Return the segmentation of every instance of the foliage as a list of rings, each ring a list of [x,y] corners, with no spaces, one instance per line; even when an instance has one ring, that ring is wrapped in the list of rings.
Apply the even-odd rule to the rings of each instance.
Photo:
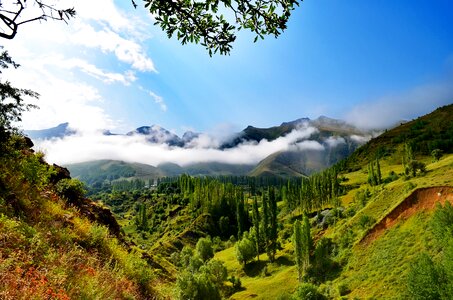
[[[379,159],[377,159],[373,162],[370,162],[368,166],[368,183],[373,186],[381,184],[382,180],[381,175],[381,171],[380,166]]]
[[[308,272],[311,277],[316,280],[321,282],[326,280],[333,274],[338,270],[338,265],[332,258],[332,256],[335,246],[332,241],[332,240],[326,237],[323,237],[317,241],[316,247],[313,253],[312,263]]]
[[[200,238],[197,243],[196,246],[196,252],[197,254],[203,262],[205,262],[212,258],[214,254],[212,246],[212,242],[210,238]]]
[[[245,266],[246,264],[254,258],[256,253],[255,249],[255,245],[254,242],[250,240],[247,232],[245,232],[242,238],[242,239],[237,242],[235,247],[237,260]]]
[[[433,159],[433,161],[439,161],[443,154],[443,151],[440,149],[435,149],[431,151],[431,155]]]
[[[408,275],[408,292],[412,300],[413,299],[441,299],[441,293],[439,283],[441,282],[442,278],[441,270],[438,268],[427,254],[421,254],[415,261],[412,265]]]
[[[210,55],[214,53],[227,54],[229,53],[236,38],[236,32],[242,29],[248,29],[256,34],[255,42],[258,37],[262,38],[266,35],[273,35],[277,37],[284,30],[294,7],[299,4],[297,0],[259,0],[255,1],[243,0],[233,0],[177,1],[167,1],[145,0],[145,6],[155,18],[157,24],[170,38],[175,34],[182,44],[190,43],[199,43],[207,49]],[[232,19],[235,26],[223,16],[224,11],[233,15]]]
[[[444,246],[447,245],[449,241],[453,239],[453,207],[450,202],[446,201],[444,206],[437,204],[437,206],[432,219],[430,223],[434,237]]]
[[[17,130],[13,124],[21,121],[22,115],[23,112],[36,107],[36,106],[29,104],[25,104],[25,98],[38,98],[38,94],[28,89],[22,89],[13,87],[9,81],[2,81],[1,79],[0,84],[0,147],[1,153],[5,153],[3,146],[13,133],[17,132]],[[10,67],[17,68],[20,66],[14,62],[6,50],[0,53],[0,75],[1,73],[1,69],[5,69]]]
[[[361,215],[359,219],[358,224],[362,229],[366,229],[375,223],[375,220],[371,217],[367,215],[363,214],[364,215]]]
[[[302,233],[302,229],[301,224],[299,220],[296,220],[293,225],[293,238],[292,242],[294,247],[294,253],[297,270],[298,274],[298,278],[299,282],[301,282],[303,277],[303,266],[302,262],[303,258],[303,254]]]
[[[308,283],[301,283],[298,288],[294,296],[295,299],[306,300],[322,300],[326,298],[319,292],[317,287],[315,285]]]
[[[422,174],[426,172],[426,166],[423,162],[415,160],[412,160],[408,162],[405,169],[406,175],[412,175],[414,178],[417,174],[417,172],[422,173]]]
[[[180,272],[177,278],[176,286],[177,288],[177,294],[179,299],[221,299],[221,292],[226,289],[224,283],[228,276],[227,269],[220,260],[210,259],[213,255],[210,238],[200,238],[197,244],[196,253],[189,247],[184,247],[180,254],[174,253],[171,258],[179,268]]]
[[[71,202],[76,202],[80,199],[84,197],[86,191],[84,187],[84,185],[80,180],[76,179],[62,179],[56,184],[55,189],[58,195],[66,199]]]

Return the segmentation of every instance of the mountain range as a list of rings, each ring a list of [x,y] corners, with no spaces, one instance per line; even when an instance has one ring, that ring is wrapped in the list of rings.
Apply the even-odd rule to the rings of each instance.
[[[237,175],[289,177],[298,176],[306,176],[330,166],[342,159],[347,157],[357,148],[372,137],[377,132],[362,130],[344,121],[322,116],[316,119],[302,118],[289,122],[284,122],[280,125],[267,128],[261,128],[250,126],[226,140],[207,146],[220,151],[227,151],[243,145],[257,145],[261,143],[282,141],[290,143],[286,150],[277,151],[266,157],[258,163],[242,164],[232,164],[208,161],[181,166],[171,161],[154,166],[140,164],[140,157],[134,163],[110,160],[91,161],[66,165],[73,175],[80,178],[88,183],[98,182],[106,179],[113,180],[121,178],[154,178],[179,175],[185,173],[192,175]],[[175,148],[183,148],[206,147],[200,146],[199,139],[206,134],[187,131],[181,137],[158,125],[142,126],[125,134],[116,134],[106,130],[102,135],[109,136],[145,136],[146,143],[164,145]],[[56,127],[43,130],[25,131],[25,134],[35,141],[50,139],[58,139],[79,133],[71,128],[67,122]]]

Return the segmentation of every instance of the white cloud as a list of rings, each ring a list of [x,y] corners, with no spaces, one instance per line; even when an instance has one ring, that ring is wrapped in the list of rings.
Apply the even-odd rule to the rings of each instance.
[[[299,151],[309,150],[313,150],[320,151],[325,150],[324,146],[319,143],[319,142],[312,140],[306,140],[296,144],[296,149]]]
[[[344,138],[343,137],[339,137],[334,136],[327,138],[325,141],[328,146],[332,148],[334,148],[341,144],[345,144],[346,142]]]
[[[154,165],[167,162],[171,162],[183,165],[201,162],[218,162],[236,164],[255,164],[271,154],[280,151],[292,150],[296,147],[303,149],[320,150],[324,149],[320,144],[314,141],[301,141],[309,138],[317,129],[310,127],[306,127],[293,131],[285,136],[272,141],[262,140],[258,143],[243,143],[233,148],[221,150],[210,147],[203,147],[201,142],[192,148],[171,147],[165,144],[150,144],[145,141],[146,137],[138,135],[130,136],[104,136],[94,132],[71,136],[56,140],[36,143],[38,149],[44,150],[48,161],[60,164],[80,162],[98,159],[112,159],[133,162],[139,162]]]
[[[114,53],[117,58],[121,61],[130,64],[134,69],[145,72],[145,71],[158,72],[152,60],[148,57],[143,48],[138,42],[133,40],[131,37],[127,38],[123,38],[120,34],[110,29],[105,27],[101,30],[95,30],[93,26],[85,23],[79,23],[76,31],[71,37],[70,42],[75,44],[84,46],[90,48],[97,48],[105,53],[108,52]]]
[[[53,0],[58,8],[75,7],[78,17],[69,21],[67,25],[62,22],[54,21],[24,24],[13,41],[4,41],[5,47],[22,66],[17,70],[10,69],[2,74],[2,79],[7,78],[16,86],[31,89],[40,93],[40,99],[34,103],[41,109],[25,113],[20,127],[27,129],[37,129],[53,127],[62,122],[69,122],[71,126],[83,131],[94,131],[102,129],[114,129],[121,125],[119,120],[112,120],[103,101],[110,98],[111,91],[123,91],[121,86],[128,86],[128,93],[135,94],[138,87],[134,85],[143,72],[157,72],[154,63],[146,52],[145,40],[150,37],[146,32],[150,23],[145,26],[141,15],[132,9],[130,15],[121,10],[113,0]],[[167,109],[163,99],[158,103],[161,109]],[[98,79],[93,81],[85,75]]]
[[[158,95],[151,91],[148,91],[148,94],[151,96],[155,103],[159,105],[160,109],[164,112],[168,111],[167,110],[167,106],[162,97]]]
[[[346,116],[347,121],[361,128],[370,129],[382,129],[393,125],[397,125],[399,121],[412,119],[434,110],[440,106],[453,103],[453,79],[449,79],[444,81],[430,84],[422,85],[401,93],[387,96],[361,104],[352,109]]]

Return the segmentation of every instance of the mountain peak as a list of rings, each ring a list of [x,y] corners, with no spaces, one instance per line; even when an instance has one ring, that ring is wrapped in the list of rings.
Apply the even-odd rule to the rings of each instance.
[[[279,126],[296,126],[300,124],[306,123],[311,121],[310,118],[306,117],[302,118],[300,118],[293,121],[288,122],[284,122]]]

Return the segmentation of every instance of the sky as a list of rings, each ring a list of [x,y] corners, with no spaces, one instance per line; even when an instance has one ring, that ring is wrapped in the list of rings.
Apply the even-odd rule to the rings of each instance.
[[[109,0],[60,0],[58,6],[74,7],[79,15],[67,23],[52,21],[22,25],[13,41],[0,41],[22,68],[9,70],[2,75],[16,85],[32,89],[40,93],[42,97],[35,103],[41,108],[25,114],[21,126],[25,129],[44,129],[68,121],[73,128],[88,132],[103,129],[124,133],[140,126],[157,124],[181,136],[187,130],[217,134],[240,131],[247,126],[268,127],[303,117],[316,118],[321,115],[342,119],[364,128],[383,128],[404,120],[409,120],[430,112],[440,106],[453,103],[453,2],[449,0],[420,1],[416,0],[383,1],[331,0],[306,0],[294,11],[286,31],[277,39],[270,36],[253,44],[253,35],[241,32],[229,56],[209,55],[201,45],[182,45],[175,39],[170,39],[154,24],[153,17],[143,7],[143,1],[137,1],[139,7],[135,10],[129,1]]]

